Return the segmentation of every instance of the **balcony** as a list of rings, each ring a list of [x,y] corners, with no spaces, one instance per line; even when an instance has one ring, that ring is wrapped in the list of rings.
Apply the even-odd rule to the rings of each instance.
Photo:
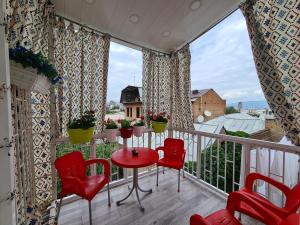
[[[129,198],[121,206],[116,206],[116,202],[124,197],[128,192],[128,185],[132,185],[132,171],[128,169],[122,169],[112,165],[111,178],[111,193],[112,205],[110,209],[107,205],[107,192],[99,193],[92,202],[93,219],[95,224],[139,224],[143,223],[148,224],[187,224],[190,216],[195,213],[207,215],[225,206],[228,193],[238,189],[242,184],[243,177],[250,172],[256,171],[261,172],[258,160],[260,151],[266,151],[268,160],[279,152],[282,158],[277,161],[286,164],[287,157],[299,157],[299,149],[295,147],[264,141],[219,134],[214,134],[196,131],[182,131],[170,129],[161,134],[155,134],[149,128],[141,138],[134,137],[127,139],[118,138],[119,144],[110,144],[103,142],[103,134],[94,135],[94,140],[90,146],[76,146],[76,149],[81,149],[89,159],[94,155],[110,159],[111,153],[123,146],[148,146],[153,149],[162,145],[165,138],[170,137],[180,138],[184,140],[187,153],[185,160],[185,178],[181,178],[181,192],[177,193],[177,171],[165,169],[165,175],[160,168],[159,183],[158,189],[156,185],[156,167],[154,166],[139,170],[140,184],[142,188],[153,188],[153,194],[140,194],[141,201],[145,209],[144,213],[140,211],[139,206],[134,195]],[[88,205],[86,200],[81,200],[74,196],[69,196],[63,202],[59,224],[88,224]],[[268,167],[266,175],[286,183],[286,169],[276,170],[267,159]],[[276,194],[270,185],[262,189],[262,185],[257,183],[256,188],[261,194],[273,201]],[[69,145],[67,138],[60,138],[55,141],[57,145],[53,145],[53,150],[60,154],[63,147],[67,151]],[[258,222],[243,215],[242,218],[243,224],[259,224]],[[280,195],[276,204],[280,205],[284,204],[284,198]],[[91,168],[91,172],[94,173],[101,168]],[[283,164],[281,168],[287,168]]]

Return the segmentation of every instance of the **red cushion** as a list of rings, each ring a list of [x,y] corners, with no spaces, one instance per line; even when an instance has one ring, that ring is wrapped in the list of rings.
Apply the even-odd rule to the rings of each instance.
[[[226,209],[222,209],[206,217],[205,220],[207,221],[211,224],[215,225],[219,224],[230,225],[241,225],[241,223],[232,215]]]
[[[171,159],[161,158],[163,159],[159,159],[157,163],[158,166],[162,166],[171,168],[178,169],[176,170],[182,169],[183,165],[183,162],[180,160]]]

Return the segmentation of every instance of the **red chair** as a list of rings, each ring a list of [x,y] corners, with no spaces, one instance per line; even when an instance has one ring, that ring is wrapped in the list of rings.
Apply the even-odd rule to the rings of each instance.
[[[258,210],[262,213],[264,218],[269,222],[265,223],[268,225],[277,225],[281,223],[282,219],[275,214],[264,207],[248,196],[241,193],[236,192],[232,192],[228,197],[226,209],[223,209],[215,212],[205,218],[201,217],[200,215],[196,214],[190,217],[190,225],[223,225],[221,224],[228,225],[242,225],[240,221],[236,218],[234,216],[234,212],[237,211],[237,206],[241,201],[245,202],[257,210]]]
[[[300,182],[295,187],[291,189],[283,184],[271,178],[265,176],[258,173],[251,173],[246,177],[245,187],[237,192],[247,195],[257,202],[283,219],[289,215],[296,212],[300,205]],[[262,180],[274,186],[283,192],[286,198],[285,205],[281,208],[275,205],[268,200],[257,193],[253,189],[253,185],[256,180]],[[237,207],[237,211],[241,212],[259,220],[266,223],[264,215],[259,211],[250,206],[245,202],[241,202]]]
[[[64,197],[70,194],[75,194],[89,201],[89,211],[90,225],[92,222],[91,201],[98,192],[107,184],[108,196],[108,204],[110,207],[110,191],[109,187],[110,175],[110,165],[108,161],[104,159],[93,159],[85,161],[80,151],[75,151],[58,158],[55,162],[55,166],[61,179],[62,189],[60,194],[60,198],[61,197],[56,218],[57,223],[60,210],[63,197]],[[100,175],[88,176],[86,174],[86,168],[90,165],[97,163],[104,165],[104,173]]]
[[[184,149],[184,141],[180,139],[168,138],[164,140],[164,146],[156,148],[155,150],[157,151],[161,150],[165,153],[164,154],[163,158],[159,159],[157,163],[157,185],[158,187],[158,182],[159,166],[171,168],[179,170],[178,171],[178,193],[180,190],[180,170],[183,168],[185,155],[186,151]]]

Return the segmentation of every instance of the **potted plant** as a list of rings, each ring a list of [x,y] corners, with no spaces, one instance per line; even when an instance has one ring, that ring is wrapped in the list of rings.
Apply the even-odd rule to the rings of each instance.
[[[85,111],[83,115],[80,118],[76,118],[71,121],[69,121],[68,126],[67,133],[68,131],[70,142],[73,144],[79,144],[89,142],[92,138],[94,132],[96,119],[95,120],[95,115],[94,111]]]
[[[157,114],[154,113],[150,111],[149,113],[148,111],[148,121],[152,122],[151,123],[151,126],[154,132],[156,133],[160,133],[164,132],[169,119],[171,118],[164,112],[161,112]]]
[[[141,116],[140,120],[137,121],[133,126],[133,132],[136,137],[141,137],[143,134],[145,126],[144,117],[145,116]]]
[[[120,134],[122,138],[129,138],[131,137],[133,133],[133,129],[131,125],[129,120],[125,119],[121,119],[123,120],[119,120],[120,124],[121,124],[121,128],[118,130],[120,130]]]
[[[61,77],[58,74],[54,66],[44,57],[43,57],[41,53],[36,54],[32,51],[18,45],[17,47],[9,50],[10,65],[11,77],[11,83],[21,88],[41,93],[46,93],[49,89],[52,84],[56,84],[61,81]]]
[[[118,127],[115,121],[109,118],[104,122],[105,126],[105,136],[107,140],[111,143],[115,142],[116,140],[117,135],[118,131]]]

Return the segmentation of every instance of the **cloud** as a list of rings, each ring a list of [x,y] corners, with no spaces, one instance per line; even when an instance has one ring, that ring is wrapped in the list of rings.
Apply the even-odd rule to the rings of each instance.
[[[257,100],[264,100],[264,98],[259,82],[254,63],[246,24],[242,13],[238,10],[215,27],[199,38],[190,45],[191,55],[191,77],[192,89],[198,89],[213,88],[224,98],[229,102]],[[134,85],[141,86],[142,78],[142,52],[137,50],[112,42],[110,46],[108,85],[108,101],[111,100],[119,101],[121,90],[128,85]]]
[[[237,101],[264,100],[264,97],[260,86],[253,59],[249,37],[246,24],[242,13],[238,10],[215,27],[199,38],[190,45],[191,53],[191,73],[192,89],[198,89],[213,88],[224,98],[229,102]]]

